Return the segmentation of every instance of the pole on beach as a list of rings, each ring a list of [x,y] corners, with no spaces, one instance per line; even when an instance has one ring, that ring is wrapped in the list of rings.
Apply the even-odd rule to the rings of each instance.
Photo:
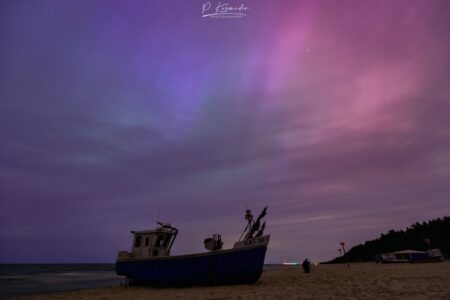
[[[427,238],[426,237],[425,242],[428,246],[428,250],[431,250],[431,240]]]
[[[341,261],[344,267],[345,264],[344,259],[342,256],[342,249],[340,248],[338,248],[339,256]]]
[[[345,244],[346,243],[342,242],[340,244],[342,248],[344,254],[344,258],[346,262],[348,269],[350,269],[350,266],[349,261],[347,257],[345,248]]]

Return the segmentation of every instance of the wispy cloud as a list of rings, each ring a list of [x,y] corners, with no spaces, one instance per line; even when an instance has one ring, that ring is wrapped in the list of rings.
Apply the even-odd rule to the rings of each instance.
[[[168,13],[165,1],[139,2],[132,6],[102,2],[2,3],[0,34],[2,41],[0,80],[0,165],[0,261],[95,261],[111,261],[119,248],[128,246],[128,229],[147,227],[159,216],[181,227],[178,253],[201,250],[201,239],[218,230],[229,240],[239,235],[243,222],[241,214],[248,207],[256,211],[268,204],[267,231],[273,234],[268,262],[303,258],[326,259],[335,255],[336,241],[345,240],[349,245],[369,239],[390,228],[402,228],[416,221],[448,214],[450,163],[450,90],[447,82],[450,74],[449,6],[447,2],[398,1],[386,3],[356,1],[344,3],[291,1],[287,3],[250,1],[251,13],[246,19],[228,22],[205,20],[192,12],[196,6],[184,1]],[[31,239],[36,250],[21,247]]]

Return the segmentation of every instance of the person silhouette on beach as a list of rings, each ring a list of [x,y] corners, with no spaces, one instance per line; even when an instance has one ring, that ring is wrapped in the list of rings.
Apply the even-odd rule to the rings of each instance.
[[[303,261],[302,266],[305,274],[306,273],[310,273],[310,263],[308,259],[307,258]]]

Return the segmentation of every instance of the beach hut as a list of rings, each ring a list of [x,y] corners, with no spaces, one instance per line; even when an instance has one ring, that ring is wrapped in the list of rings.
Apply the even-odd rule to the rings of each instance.
[[[444,261],[445,259],[440,249],[431,249],[427,251],[430,257],[440,261]]]
[[[409,250],[405,250],[387,253],[380,254],[375,256],[376,263],[409,263],[426,262],[443,261],[443,257],[441,251],[438,249],[431,249],[426,252],[425,251]]]

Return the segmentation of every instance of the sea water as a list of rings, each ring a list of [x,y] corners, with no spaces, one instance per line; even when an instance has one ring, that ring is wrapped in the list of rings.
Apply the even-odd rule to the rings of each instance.
[[[125,283],[124,277],[117,276],[115,272],[115,264],[4,264],[0,264],[0,299],[7,299],[12,297],[33,294],[75,290],[98,287],[119,285]],[[264,270],[268,270],[274,268],[286,267],[279,264],[264,264]]]
[[[16,296],[31,294],[65,291],[106,286],[120,285],[125,280],[115,274],[115,264],[4,264],[0,266],[0,299],[7,299]]]

